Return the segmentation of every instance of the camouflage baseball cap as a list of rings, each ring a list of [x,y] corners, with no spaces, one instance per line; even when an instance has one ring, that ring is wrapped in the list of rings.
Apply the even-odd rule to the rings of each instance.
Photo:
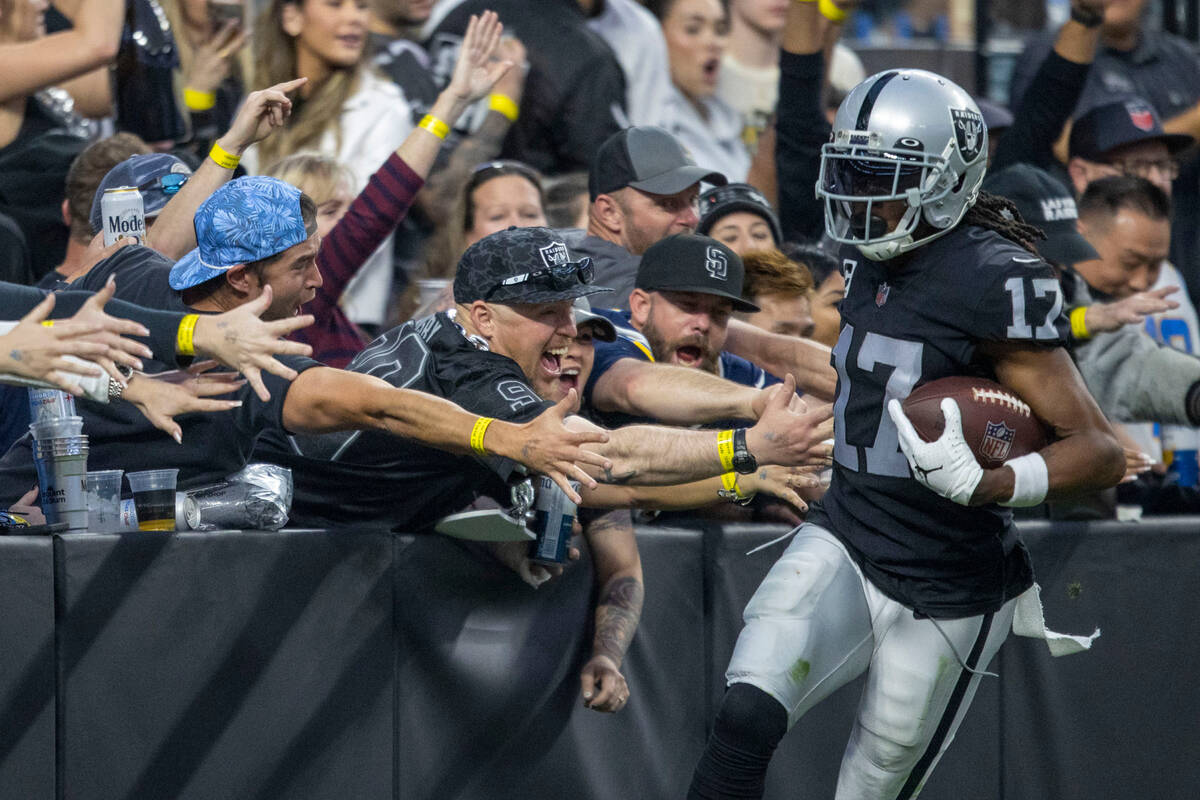
[[[572,261],[564,240],[554,231],[544,227],[511,227],[482,239],[469,247],[459,261],[454,282],[454,298],[457,303],[468,303],[478,300],[500,303],[543,303],[567,300],[610,290],[606,287],[591,285],[593,270],[590,257]]]

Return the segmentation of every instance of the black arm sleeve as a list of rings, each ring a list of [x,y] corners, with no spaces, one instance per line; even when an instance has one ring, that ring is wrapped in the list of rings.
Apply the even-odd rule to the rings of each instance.
[[[821,147],[829,141],[830,127],[824,116],[820,101],[825,59],[822,53],[796,54],[785,51],[781,53],[781,66],[777,122],[776,164],[779,193],[779,213],[784,239],[790,241],[816,241],[821,237],[824,227],[823,210],[815,195],[815,186],[819,173]]]
[[[156,359],[166,364],[179,364],[176,354],[176,335],[184,314],[176,312],[154,310],[112,298],[105,306],[105,311],[112,316],[136,321],[150,330],[150,337],[130,337],[150,347]],[[37,288],[4,283],[0,285],[0,319],[13,320],[21,318],[45,298],[47,292]],[[93,292],[75,291],[57,292],[55,306],[50,315],[51,319],[63,319],[71,316],[92,296]]]
[[[994,172],[1012,164],[1025,163],[1044,168],[1056,164],[1053,146],[1079,100],[1087,81],[1091,65],[1074,63],[1051,51],[1041,64],[1024,95],[1014,109],[1014,122],[1001,139],[989,170]]]

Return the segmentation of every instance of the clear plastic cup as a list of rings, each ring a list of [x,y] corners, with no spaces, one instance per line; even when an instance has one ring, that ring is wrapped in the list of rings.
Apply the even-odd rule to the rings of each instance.
[[[175,531],[175,498],[178,469],[161,469],[132,472],[126,474],[132,492],[138,519],[138,529],[145,531]]]
[[[121,515],[121,491],[123,471],[119,470],[89,471],[86,477],[88,524],[88,531],[95,533],[112,533],[122,530]]]
[[[54,418],[43,417],[29,426],[34,438],[38,440],[53,439],[65,437],[77,436],[82,433],[83,425],[82,417],[77,415]]]

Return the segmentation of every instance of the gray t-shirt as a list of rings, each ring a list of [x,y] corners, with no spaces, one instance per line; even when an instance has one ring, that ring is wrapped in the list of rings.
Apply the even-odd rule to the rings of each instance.
[[[556,232],[563,237],[573,260],[586,256],[592,259],[595,272],[593,284],[610,288],[613,292],[596,294],[590,298],[592,306],[628,310],[628,297],[634,288],[641,256],[631,254],[621,246],[588,234],[583,229],[563,229]]]

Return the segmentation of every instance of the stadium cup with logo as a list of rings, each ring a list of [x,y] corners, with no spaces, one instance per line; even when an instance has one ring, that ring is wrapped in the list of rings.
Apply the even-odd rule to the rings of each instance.
[[[40,499],[43,513],[48,523],[66,522],[70,531],[86,531],[88,527],[88,515],[86,499],[86,486],[88,439],[84,434],[34,439],[33,448],[39,479]]]

